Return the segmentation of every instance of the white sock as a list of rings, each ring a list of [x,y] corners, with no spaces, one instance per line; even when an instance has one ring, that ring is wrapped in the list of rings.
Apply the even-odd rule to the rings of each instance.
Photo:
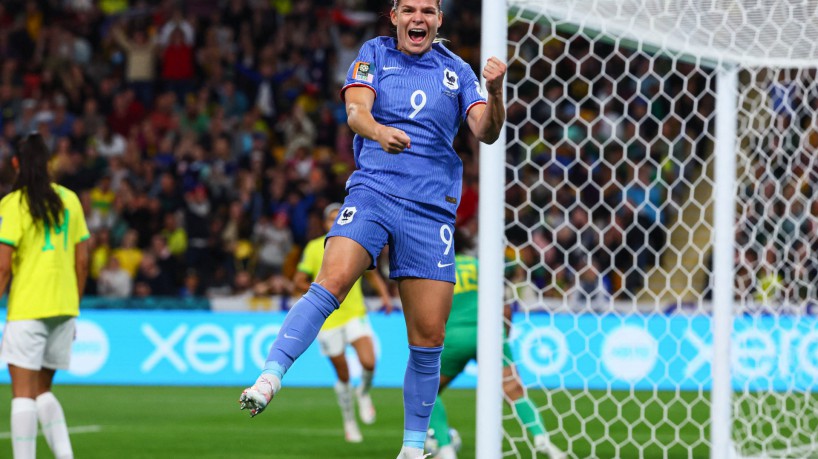
[[[52,392],[46,392],[37,397],[36,402],[37,415],[45,438],[54,455],[58,459],[73,459],[73,453],[65,419],[63,410],[59,402]]]
[[[372,382],[374,377],[374,370],[370,370],[362,369],[361,382],[359,387],[359,391],[361,395],[366,395],[370,390],[372,386]]]
[[[337,396],[339,407],[341,408],[343,420],[346,422],[355,420],[352,389],[351,385],[347,382],[337,381],[335,385],[335,391]]]
[[[11,400],[11,431],[13,455],[13,459],[34,459],[36,455],[37,419],[37,407],[34,399],[18,397]]]

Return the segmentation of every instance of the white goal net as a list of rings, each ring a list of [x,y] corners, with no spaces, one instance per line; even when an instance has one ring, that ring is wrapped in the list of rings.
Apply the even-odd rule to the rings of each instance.
[[[505,230],[507,302],[516,310],[510,336],[519,372],[555,443],[573,458],[711,458],[712,429],[725,429],[736,457],[818,457],[818,402],[812,394],[818,378],[818,182],[818,2],[810,0],[513,0],[509,2]],[[726,305],[712,302],[714,287],[733,297],[730,360],[731,425],[715,425],[711,418],[713,379],[714,310]],[[721,187],[728,187],[735,216],[727,222],[735,247],[726,246],[732,268],[714,277],[716,214],[713,200]],[[503,457],[534,457],[534,444],[511,410],[505,409]],[[716,180],[717,122],[735,123],[735,137],[726,142],[733,181]],[[720,100],[733,104],[730,116],[717,116],[719,78],[736,78],[733,93]],[[734,285],[714,285],[713,278],[734,280]]]

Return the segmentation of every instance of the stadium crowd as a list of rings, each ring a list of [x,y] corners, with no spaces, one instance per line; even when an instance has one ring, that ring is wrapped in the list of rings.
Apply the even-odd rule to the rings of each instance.
[[[59,183],[80,194],[92,234],[92,263],[88,293],[112,297],[219,295],[251,291],[257,294],[288,293],[301,247],[321,231],[321,208],[344,199],[344,183],[354,167],[352,136],[338,92],[361,41],[377,33],[388,35],[388,2],[323,1],[153,1],[102,0],[96,4],[81,1],[13,1],[0,3],[0,109],[2,173],[0,195],[7,193],[14,179],[9,157],[20,137],[35,130],[43,133],[54,152],[52,170]],[[475,24],[464,23],[459,33],[474,33]]]
[[[771,73],[769,89],[769,108],[766,114],[769,121],[765,128],[758,129],[749,141],[748,154],[751,165],[743,176],[739,186],[740,205],[738,210],[737,239],[737,298],[750,306],[765,311],[773,304],[777,310],[783,305],[797,311],[804,311],[803,304],[813,313],[818,300],[818,203],[815,186],[818,181],[818,163],[815,158],[818,147],[818,127],[816,121],[818,102],[814,71],[783,69]]]
[[[352,136],[338,92],[361,41],[373,36],[393,33],[386,17],[392,2],[376,0],[176,1],[171,0],[11,1],[0,2],[0,195],[9,191],[13,177],[9,156],[22,134],[40,131],[54,150],[52,170],[59,182],[80,194],[93,237],[88,294],[116,297],[289,294],[294,270],[304,244],[321,232],[321,208],[344,199],[344,183],[353,169]],[[546,296],[597,302],[631,297],[644,287],[646,273],[660,262],[669,236],[668,226],[709,154],[714,106],[711,76],[694,65],[668,59],[648,60],[644,55],[608,44],[574,37],[570,48],[543,25],[510,27],[510,38],[521,42],[520,56],[546,54],[532,64],[510,61],[508,78],[514,89],[510,94],[507,204],[509,277],[513,282],[531,282]],[[448,46],[478,70],[480,25],[479,7],[443,1],[448,20],[443,30]],[[470,135],[458,135],[453,146],[464,161],[464,187],[457,225],[475,235],[478,197],[477,144]]]
[[[662,264],[672,225],[689,194],[690,187],[708,159],[712,145],[714,99],[708,85],[711,75],[697,66],[661,57],[650,58],[647,54],[606,41],[592,40],[573,30],[562,32],[523,23],[510,28],[510,41],[519,43],[517,54],[529,62],[511,62],[509,80],[515,88],[509,112],[509,123],[518,127],[511,131],[507,162],[514,165],[506,198],[509,205],[507,237],[518,250],[511,255],[518,261],[510,278],[522,285],[532,281],[547,297],[570,297],[578,307],[608,308],[611,298],[632,301],[645,286],[649,271]]]

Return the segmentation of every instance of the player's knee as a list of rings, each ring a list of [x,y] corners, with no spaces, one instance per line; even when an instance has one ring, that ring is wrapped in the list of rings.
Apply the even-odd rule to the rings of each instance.
[[[374,371],[375,367],[375,362],[374,358],[371,358],[365,357],[360,359],[359,360],[362,368],[367,371]]]
[[[522,386],[516,378],[512,378],[503,381],[503,390],[506,397],[512,401],[517,400],[524,395]]]
[[[443,345],[445,337],[445,329],[441,330],[435,330],[427,329],[425,330],[419,330],[415,337],[410,344],[423,347],[439,347]]]
[[[342,280],[334,278],[328,277],[316,282],[319,284],[330,293],[338,300],[339,304],[343,302],[347,295],[351,286],[347,283]]]

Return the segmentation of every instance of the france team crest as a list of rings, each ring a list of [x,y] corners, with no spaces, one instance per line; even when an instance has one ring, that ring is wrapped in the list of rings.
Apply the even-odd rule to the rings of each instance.
[[[337,224],[342,226],[352,222],[354,216],[357,211],[357,207],[346,207],[341,210],[338,217]]]
[[[446,87],[451,90],[455,91],[459,88],[458,79],[458,75],[453,71],[448,68],[444,68],[444,75],[443,82]]]

